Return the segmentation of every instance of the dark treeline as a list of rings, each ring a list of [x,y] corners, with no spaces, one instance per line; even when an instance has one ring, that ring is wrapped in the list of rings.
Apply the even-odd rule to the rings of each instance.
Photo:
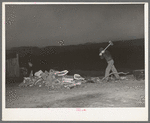
[[[79,45],[63,46],[48,46],[43,48],[33,47],[18,47],[7,50],[6,55],[7,53],[6,58],[8,58],[12,57],[15,53],[19,53],[19,58],[20,66],[24,67],[27,65],[27,61],[31,59],[34,65],[36,66],[37,70],[47,70],[51,69],[62,70],[66,69],[69,70],[102,70],[106,68],[107,64],[105,60],[101,60],[99,56],[99,48],[101,47],[105,48],[108,44],[108,42],[104,43],[88,43]],[[109,47],[108,49],[111,53],[115,61],[115,65],[118,70],[129,69],[144,69],[144,39],[135,39],[137,40],[119,41],[113,41],[114,45]]]

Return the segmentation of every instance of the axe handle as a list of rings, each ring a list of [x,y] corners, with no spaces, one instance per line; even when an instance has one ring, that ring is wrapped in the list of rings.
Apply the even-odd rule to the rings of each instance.
[[[102,51],[104,51],[112,44],[110,44]]]

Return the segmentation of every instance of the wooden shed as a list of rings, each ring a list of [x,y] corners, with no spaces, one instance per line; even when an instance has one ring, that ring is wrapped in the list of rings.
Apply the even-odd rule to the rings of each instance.
[[[12,58],[12,57],[7,58],[6,61],[6,76],[9,77],[19,77],[20,75],[19,61],[19,57],[18,54],[15,54],[15,57]]]

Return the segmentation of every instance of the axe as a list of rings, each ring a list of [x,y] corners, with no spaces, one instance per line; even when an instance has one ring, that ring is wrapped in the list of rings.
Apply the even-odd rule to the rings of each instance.
[[[109,45],[103,50],[101,51],[100,55],[103,55],[101,54],[105,52],[105,51],[108,47],[113,45],[113,42],[111,41],[109,41]]]

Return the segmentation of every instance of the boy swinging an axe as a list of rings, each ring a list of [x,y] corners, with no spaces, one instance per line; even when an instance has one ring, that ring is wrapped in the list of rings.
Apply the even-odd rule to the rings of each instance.
[[[100,54],[99,52],[99,57],[100,55],[101,59],[105,58],[106,62],[108,63],[107,67],[105,71],[105,77],[104,77],[107,82],[109,78],[109,74],[111,70],[114,74],[116,78],[116,80],[119,80],[120,78],[118,73],[114,65],[114,61],[109,51],[105,50],[110,46],[114,44],[113,43],[112,41],[109,41],[109,44],[105,49],[101,48],[99,50]]]

